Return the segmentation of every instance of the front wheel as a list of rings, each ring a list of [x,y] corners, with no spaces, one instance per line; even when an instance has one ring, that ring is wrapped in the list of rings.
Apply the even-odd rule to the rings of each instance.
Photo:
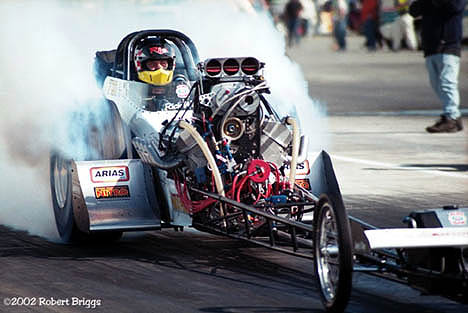
[[[352,244],[349,224],[347,215],[344,208],[336,208],[326,196],[321,196],[314,214],[314,267],[320,293],[326,312],[333,313],[344,312],[350,297],[352,285],[352,273],[353,269],[352,252]]]

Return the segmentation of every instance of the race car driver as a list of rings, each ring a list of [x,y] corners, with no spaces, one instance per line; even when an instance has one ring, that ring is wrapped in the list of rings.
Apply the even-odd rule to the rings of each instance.
[[[165,110],[175,110],[179,109],[183,101],[188,95],[190,90],[190,86],[187,78],[181,74],[177,75],[174,74],[176,63],[175,45],[163,39],[157,38],[144,39],[136,48],[134,55],[134,63],[138,79],[150,85],[146,110],[156,111]]]

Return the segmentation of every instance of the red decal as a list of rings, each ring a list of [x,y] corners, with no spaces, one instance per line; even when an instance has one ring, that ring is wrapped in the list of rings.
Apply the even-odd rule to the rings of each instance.
[[[309,179],[305,178],[306,179],[296,179],[296,184],[297,184],[303,188],[307,190],[311,190],[310,182]]]
[[[166,48],[162,47],[150,47],[149,49],[150,53],[154,53],[161,54],[167,53],[169,51]]]
[[[101,199],[122,198],[128,198],[130,197],[129,186],[125,185],[121,185],[123,186],[110,186],[96,187],[94,188],[95,194],[95,198],[97,199]]]

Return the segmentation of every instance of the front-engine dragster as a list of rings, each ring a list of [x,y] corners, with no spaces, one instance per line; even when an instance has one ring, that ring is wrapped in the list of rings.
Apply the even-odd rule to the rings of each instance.
[[[270,91],[263,74],[266,64],[253,57],[209,58],[201,63],[193,42],[182,33],[170,30],[150,30],[131,33],[123,39],[116,50],[97,52],[95,65],[97,82],[102,88],[104,100],[88,103],[71,115],[69,141],[76,150],[56,149],[51,152],[50,177],[52,200],[58,232],[64,241],[116,240],[126,231],[195,228],[202,231],[239,239],[295,256],[313,260],[319,294],[327,312],[343,312],[350,297],[353,271],[358,271],[404,283],[428,293],[442,295],[461,302],[468,302],[468,209],[452,207],[413,212],[405,220],[409,227],[402,229],[378,229],[347,214],[329,155],[323,151],[312,161],[308,155],[308,137],[301,135],[296,118],[289,116],[280,117],[268,100]]]
[[[126,231],[194,228],[203,231],[244,240],[278,251],[313,260],[321,297],[328,312],[344,311],[351,292],[353,265],[353,247],[349,222],[329,155],[322,151],[314,160],[308,159],[308,137],[301,135],[298,123],[293,116],[279,116],[268,100],[270,91],[263,74],[266,64],[253,57],[209,58],[201,63],[194,43],[182,33],[170,30],[149,30],[132,33],[123,39],[116,50],[97,52],[95,65],[97,82],[103,89],[104,100],[77,110],[70,119],[70,142],[81,148],[79,153],[65,149],[52,151],[50,161],[50,177],[53,207],[58,231],[63,241],[116,240]]]

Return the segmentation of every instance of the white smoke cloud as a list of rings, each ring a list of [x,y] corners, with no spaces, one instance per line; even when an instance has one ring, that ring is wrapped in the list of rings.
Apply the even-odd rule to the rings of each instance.
[[[319,111],[316,104],[308,97],[306,83],[298,66],[285,57],[285,41],[274,28],[267,14],[254,14],[240,10],[234,1],[203,0],[157,1],[80,1],[76,0],[12,1],[3,0],[0,4],[0,34],[2,42],[0,48],[0,168],[2,175],[0,186],[0,224],[8,225],[50,238],[57,238],[50,199],[48,159],[50,149],[54,146],[65,147],[67,143],[64,134],[67,128],[64,124],[70,112],[77,109],[89,100],[100,96],[92,75],[92,63],[95,51],[115,49],[122,38],[133,31],[145,29],[172,29],[180,31],[189,36],[197,46],[201,58],[232,56],[254,56],[266,63],[266,79],[270,83],[272,94],[269,98],[280,113],[298,113],[305,131],[311,138],[312,149],[319,149],[326,142]],[[78,128],[82,123],[75,119],[74,124]]]

